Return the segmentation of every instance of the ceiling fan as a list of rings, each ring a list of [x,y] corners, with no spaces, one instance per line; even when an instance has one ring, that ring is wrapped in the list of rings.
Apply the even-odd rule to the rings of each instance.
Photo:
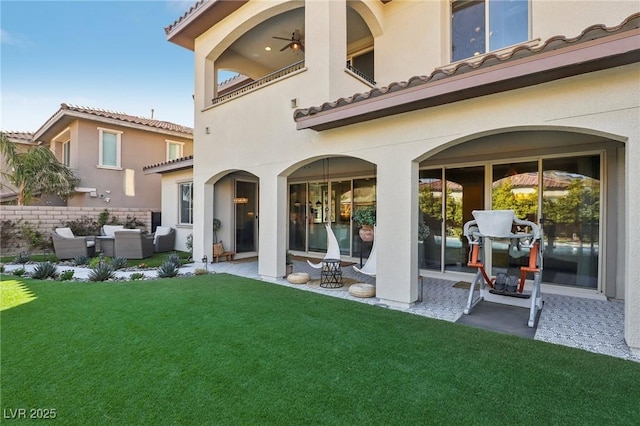
[[[274,39],[284,40],[290,42],[280,50],[281,52],[289,48],[295,52],[300,51],[304,52],[304,46],[301,41],[300,36],[300,32],[297,28],[292,34],[290,39],[281,37],[273,36]]]

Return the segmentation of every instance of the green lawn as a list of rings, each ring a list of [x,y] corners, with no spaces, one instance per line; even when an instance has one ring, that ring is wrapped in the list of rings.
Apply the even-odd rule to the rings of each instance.
[[[2,332],[1,389],[3,417],[19,408],[56,409],[57,420],[65,424],[160,424],[275,424],[385,424],[622,424],[637,424],[640,417],[640,364],[633,362],[541,342],[491,332],[253,280],[223,274],[122,283],[45,282],[19,279],[26,300],[0,312]],[[7,280],[5,275],[2,285],[3,299]],[[13,419],[6,424],[21,424]]]

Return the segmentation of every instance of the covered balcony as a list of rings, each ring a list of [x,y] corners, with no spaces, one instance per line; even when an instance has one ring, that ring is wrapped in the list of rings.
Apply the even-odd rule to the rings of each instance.
[[[231,100],[302,72],[306,71],[305,54],[309,53],[306,46],[305,7],[303,6],[277,14],[252,27],[230,44],[213,62],[213,77],[215,81],[210,105],[214,106]],[[363,18],[346,2],[347,32],[346,37],[347,43],[344,70],[350,77],[358,80],[370,87],[375,87],[374,50],[374,38]]]

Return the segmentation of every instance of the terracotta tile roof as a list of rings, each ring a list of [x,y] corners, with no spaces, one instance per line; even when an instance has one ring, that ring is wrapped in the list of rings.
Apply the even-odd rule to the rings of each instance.
[[[179,158],[146,166],[143,167],[143,171],[147,173],[158,173],[181,170],[191,168],[193,167],[193,154],[188,156]]]
[[[203,5],[207,2],[204,0],[199,0],[188,10],[176,20],[171,24],[165,28],[165,34],[169,34],[172,30],[185,20]]]
[[[640,13],[636,13],[626,18],[619,26],[609,27],[601,24],[589,26],[576,37],[570,38],[563,36],[555,36],[536,46],[520,45],[504,53],[492,53],[435,69],[431,74],[424,76],[415,76],[406,81],[394,82],[385,87],[375,88],[367,92],[356,94],[350,97],[342,98],[332,102],[326,102],[319,106],[295,110],[293,114],[296,121],[324,112],[355,104],[378,97],[382,97],[422,86],[426,86],[439,81],[480,69],[485,69],[494,66],[565,48],[605,37],[610,35],[638,29],[640,25]],[[310,126],[302,127],[297,128],[330,128],[333,126]],[[359,121],[352,118],[351,122]],[[383,112],[377,116],[384,116]]]
[[[157,120],[149,118],[129,115],[124,113],[81,106],[71,105],[64,103],[62,103],[59,111],[72,111],[99,117],[117,120],[129,123],[141,125],[154,128],[172,131],[188,134],[193,134],[193,129],[192,128],[165,121]]]
[[[29,144],[34,144],[34,138],[33,140],[34,132],[22,132],[6,131],[1,132],[6,136],[9,141],[14,143]]]

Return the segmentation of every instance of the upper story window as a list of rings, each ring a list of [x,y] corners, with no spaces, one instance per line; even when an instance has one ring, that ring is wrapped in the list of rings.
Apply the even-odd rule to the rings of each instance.
[[[99,132],[99,167],[107,168],[120,169],[121,167],[121,136],[123,132],[101,128],[98,128]]]
[[[179,224],[193,224],[193,201],[192,182],[185,182],[179,184]]]
[[[529,37],[529,0],[452,0],[452,46],[451,61],[454,62],[527,41]]]
[[[183,152],[185,143],[166,140],[166,161],[174,160],[180,158],[184,156]]]
[[[70,141],[67,141],[62,144],[62,161],[65,166],[70,167]]]

